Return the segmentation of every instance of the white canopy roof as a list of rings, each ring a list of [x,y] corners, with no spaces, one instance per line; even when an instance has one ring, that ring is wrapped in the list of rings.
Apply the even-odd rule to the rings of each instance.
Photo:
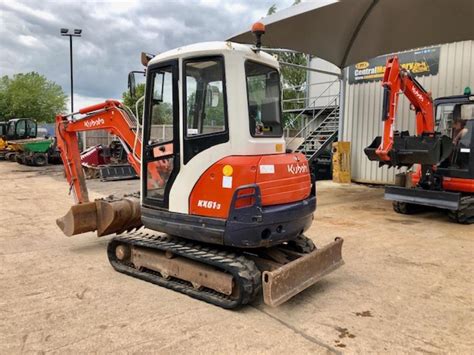
[[[290,49],[309,54],[325,59],[341,68],[379,55],[431,45],[457,41],[474,39],[474,0],[316,0],[301,3],[260,20],[266,25],[266,33],[262,39],[263,46]],[[230,38],[229,40],[242,43],[253,43],[254,39],[251,31],[247,30]]]

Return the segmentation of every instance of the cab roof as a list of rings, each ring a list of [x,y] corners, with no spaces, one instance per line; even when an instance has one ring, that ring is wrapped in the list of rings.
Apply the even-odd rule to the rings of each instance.
[[[157,55],[148,63],[148,66],[171,59],[184,58],[196,56],[213,55],[224,54],[227,52],[239,53],[243,56],[247,58],[266,62],[273,66],[278,67],[278,61],[271,55],[263,51],[255,52],[250,46],[231,42],[216,41],[214,42],[202,42],[180,47]]]

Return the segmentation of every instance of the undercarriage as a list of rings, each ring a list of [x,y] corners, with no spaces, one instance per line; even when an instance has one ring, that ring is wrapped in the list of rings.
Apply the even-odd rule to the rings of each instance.
[[[451,220],[457,223],[464,224],[474,224],[474,196],[470,194],[465,194],[453,192],[430,190],[426,190],[420,187],[412,188],[408,188],[391,186],[386,188],[385,193],[385,198],[393,201],[393,208],[395,212],[402,214],[413,214],[425,211],[429,208],[440,208],[448,211],[448,215]]]
[[[108,255],[110,263],[117,271],[179,292],[200,300],[225,308],[231,309],[250,303],[263,291],[264,302],[272,306],[277,306],[313,284],[326,274],[343,265],[341,251],[343,240],[338,238],[332,243],[317,251],[311,240],[303,236],[292,242],[285,243],[276,247],[248,251],[190,241],[157,233],[136,232],[113,238],[108,245]]]
[[[166,231],[166,224],[172,223],[172,214],[168,215],[168,220],[163,219],[160,225],[139,231],[143,226],[140,216],[144,216],[140,205],[139,192],[119,198],[112,196],[91,202],[74,205],[65,216],[57,220],[57,224],[66,236],[71,236],[87,232],[96,231],[98,237],[113,234],[119,234],[108,243],[108,255],[111,265],[119,272],[171,289],[224,308],[234,308],[249,303],[262,293],[265,304],[277,306],[319,281],[322,277],[343,265],[342,252],[343,239],[339,238],[320,249],[316,248],[311,239],[304,236],[302,231],[285,241],[276,241],[270,246],[264,243],[257,246],[244,248],[229,244],[212,244],[203,240],[207,236],[208,240],[215,240],[209,231],[193,229],[200,236],[193,238],[188,234],[185,238],[153,230]],[[249,229],[247,239],[251,240],[253,234],[260,236],[259,229],[255,228],[253,232]],[[181,220],[181,230],[187,230],[189,220]],[[266,225],[263,217],[261,224]]]

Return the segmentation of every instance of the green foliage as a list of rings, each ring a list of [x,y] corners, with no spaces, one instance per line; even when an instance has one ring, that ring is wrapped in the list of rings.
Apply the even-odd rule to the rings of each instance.
[[[219,92],[219,96],[217,106],[213,107],[210,103],[209,98],[207,100],[203,105],[200,105],[204,111],[204,119],[203,126],[223,126],[225,117],[224,110],[224,99],[223,94],[218,88]],[[194,118],[196,107],[198,107],[196,100],[196,93],[192,92],[187,99],[187,122],[188,128],[193,128],[194,124],[195,123],[197,126],[197,122],[194,122],[195,117]],[[207,96],[212,95],[211,90],[208,90]]]
[[[289,66],[281,65],[281,72],[283,84],[283,100],[293,100],[284,102],[284,109],[295,109],[303,107],[306,94],[305,89],[307,71],[299,68]],[[298,53],[285,52],[287,53],[278,53],[278,61],[304,66],[308,65],[306,54]],[[285,122],[290,118],[290,114],[285,114],[284,120]],[[294,100],[299,98],[302,100]]]
[[[173,122],[173,114],[172,107],[171,103],[165,102],[159,102],[161,103],[154,104],[152,110],[152,125],[172,124]]]
[[[16,74],[11,78],[7,76],[0,77],[0,117],[6,120],[13,118],[32,118],[40,122],[53,122],[56,115],[65,111],[67,97],[59,85],[46,79],[46,77],[35,72],[25,73]]]
[[[210,105],[206,105],[204,108],[205,116],[205,120],[204,125],[217,126],[224,126],[224,116],[225,118],[224,109],[224,99],[223,94],[224,93],[220,92],[219,93],[218,103],[216,107],[214,107]]]
[[[306,70],[289,66],[281,65],[281,72],[283,88],[283,93],[284,107],[285,110],[303,108],[305,95],[306,74]],[[278,61],[305,66],[309,65],[306,55],[302,53],[284,52],[279,52],[277,56]],[[275,3],[267,10],[267,16],[274,14],[277,10]],[[283,123],[284,125],[292,118],[293,114],[285,113],[283,119]],[[300,0],[295,0],[292,5],[297,5],[302,1]],[[294,100],[296,99],[302,99],[300,100]],[[293,100],[291,101],[285,101],[287,100]]]
[[[131,96],[128,90],[124,92],[123,91],[122,98],[123,104],[127,106],[131,109],[134,114],[136,114],[136,103],[138,99],[142,97],[145,93],[145,83],[141,83],[136,86],[135,98]],[[143,105],[142,103],[139,107],[139,117],[136,117],[140,120],[140,122],[143,115]]]

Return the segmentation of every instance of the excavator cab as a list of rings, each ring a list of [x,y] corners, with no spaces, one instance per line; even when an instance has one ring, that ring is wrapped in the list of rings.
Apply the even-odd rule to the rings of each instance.
[[[445,134],[451,138],[453,147],[451,154],[439,165],[438,172],[449,177],[454,177],[468,179],[474,179],[474,140],[474,96],[461,95],[436,99],[434,102],[436,115],[437,130]]]
[[[28,118],[16,118],[14,119],[10,119],[9,121],[0,123],[0,157],[9,160],[15,160],[16,150],[19,148],[15,146],[14,147],[13,142],[25,139],[36,138],[37,136],[37,124],[35,120]]]
[[[208,43],[189,47],[184,50],[157,56],[149,61],[147,68],[143,137],[142,189],[142,220],[146,227],[195,240],[245,248],[268,247],[293,239],[309,227],[315,207],[315,198],[307,160],[300,154],[286,152],[281,119],[280,98],[281,94],[278,62],[271,56],[263,52],[256,52],[245,46],[226,43]],[[284,212],[288,217],[282,219]],[[246,195],[246,200],[239,196]]]
[[[5,128],[5,138],[10,141],[23,139],[36,138],[37,134],[37,125],[36,121],[28,118],[16,118],[8,121]]]

